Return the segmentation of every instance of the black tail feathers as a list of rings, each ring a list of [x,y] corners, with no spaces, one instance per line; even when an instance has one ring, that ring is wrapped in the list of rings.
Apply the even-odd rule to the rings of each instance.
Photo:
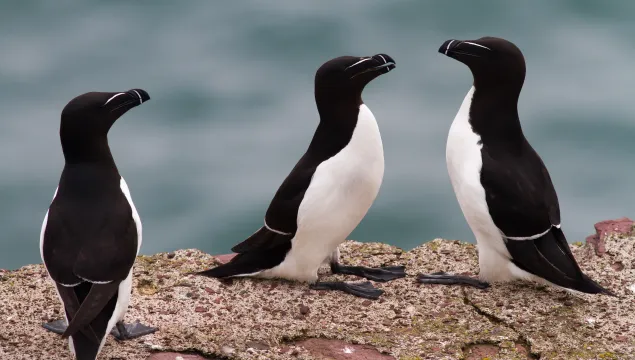
[[[582,280],[577,288],[573,289],[586,293],[595,294],[603,294],[611,296],[617,297],[617,295],[611,291],[603,287],[598,283],[590,278],[586,274],[582,274]]]
[[[583,273],[577,263],[569,247],[563,232],[558,228],[552,227],[550,231],[539,238],[532,240],[506,240],[506,246],[512,258],[513,263],[523,270],[540,277],[556,285],[585,293],[596,294],[616,295],[606,289]]]
[[[77,332],[71,336],[73,342],[73,346],[75,354],[77,360],[95,360],[98,354],[100,343],[96,343],[91,339],[81,332]]]

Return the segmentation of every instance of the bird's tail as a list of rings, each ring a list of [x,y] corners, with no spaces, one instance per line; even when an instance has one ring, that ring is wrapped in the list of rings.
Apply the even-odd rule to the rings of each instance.
[[[617,296],[616,294],[609,290],[603,287],[598,283],[590,278],[586,274],[582,274],[583,281],[582,281],[577,290],[582,292],[594,294],[598,294],[598,293],[607,295],[612,296]]]
[[[590,294],[603,294],[615,296],[613,292],[606,289],[582,272],[569,247],[563,232],[558,228],[553,227],[546,235],[534,240],[507,240],[506,245],[514,264],[523,270],[546,280],[558,286]]]
[[[71,336],[73,350],[75,354],[75,358],[78,360],[95,360],[99,351],[100,347],[100,343],[96,343],[82,332],[78,332]]]
[[[95,360],[100,350],[103,339],[106,335],[108,324],[116,306],[118,296],[116,292],[112,295],[107,292],[103,299],[96,301],[94,295],[97,294],[95,287],[104,286],[85,282],[72,288],[63,289],[73,291],[81,303],[79,310],[70,313],[66,307],[66,311],[69,321],[69,325],[64,334],[72,339],[71,345],[77,360]],[[103,305],[97,305],[100,311],[91,311],[87,314],[86,310],[92,308],[95,303],[103,303]],[[60,294],[66,297],[65,291]]]

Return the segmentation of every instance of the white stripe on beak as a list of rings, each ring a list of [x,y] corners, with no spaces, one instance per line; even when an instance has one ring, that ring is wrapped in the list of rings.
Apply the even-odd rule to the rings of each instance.
[[[136,90],[131,90],[139,97],[140,103],[141,105],[143,102],[142,97],[140,95]]]
[[[455,40],[451,40],[449,44],[448,42],[448,44],[445,51],[445,55],[447,55],[447,53],[451,45]]]

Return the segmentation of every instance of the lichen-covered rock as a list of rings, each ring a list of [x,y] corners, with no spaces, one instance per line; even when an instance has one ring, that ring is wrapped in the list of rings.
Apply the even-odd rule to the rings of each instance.
[[[341,248],[343,263],[371,266],[406,264],[409,277],[376,285],[386,291],[378,301],[369,301],[338,292],[312,291],[304,284],[268,280],[242,279],[222,282],[189,274],[222,262],[197,250],[180,250],[173,253],[139,257],[136,262],[132,304],[125,319],[159,327],[157,333],[135,340],[120,343],[110,336],[99,358],[106,359],[354,359],[537,359],[633,359],[635,352],[635,239],[619,231],[602,234],[603,257],[596,256],[590,245],[573,245],[573,251],[585,272],[618,294],[618,298],[587,295],[568,295],[565,291],[529,283],[495,284],[486,290],[448,286],[423,286],[416,283],[414,275],[420,272],[442,271],[475,275],[478,271],[475,246],[457,241],[435,240],[407,252],[388,245],[348,241]],[[0,271],[0,359],[71,359],[66,341],[42,328],[41,323],[62,317],[59,301],[42,265],[29,265],[15,271]],[[323,269],[324,279],[358,280],[353,277],[333,276]]]

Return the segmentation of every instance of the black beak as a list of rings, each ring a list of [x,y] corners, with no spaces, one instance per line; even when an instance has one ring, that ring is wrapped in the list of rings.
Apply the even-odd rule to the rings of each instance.
[[[116,93],[108,99],[108,101],[102,106],[110,108],[110,113],[121,109],[125,112],[149,100],[150,100],[150,96],[145,90],[141,89],[132,89],[125,92],[120,93]]]
[[[440,47],[438,51],[445,55],[459,60],[466,57],[475,57],[477,58],[485,56],[487,52],[491,52],[490,48],[484,45],[479,44],[477,41],[465,41],[453,39],[445,41]]]
[[[128,95],[132,96],[135,100],[139,99],[139,105],[151,99],[149,95],[145,90],[141,89],[132,89],[127,92]]]
[[[438,51],[438,52],[449,56],[448,53],[456,47],[461,41],[453,39],[449,39],[451,40],[446,40],[440,47]]]
[[[386,54],[379,54],[369,57],[361,58],[355,63],[346,68],[346,71],[349,71],[351,75],[350,76],[351,79],[363,74],[371,72],[378,72],[380,73],[376,76],[387,73],[396,67],[396,64],[393,58]]]

